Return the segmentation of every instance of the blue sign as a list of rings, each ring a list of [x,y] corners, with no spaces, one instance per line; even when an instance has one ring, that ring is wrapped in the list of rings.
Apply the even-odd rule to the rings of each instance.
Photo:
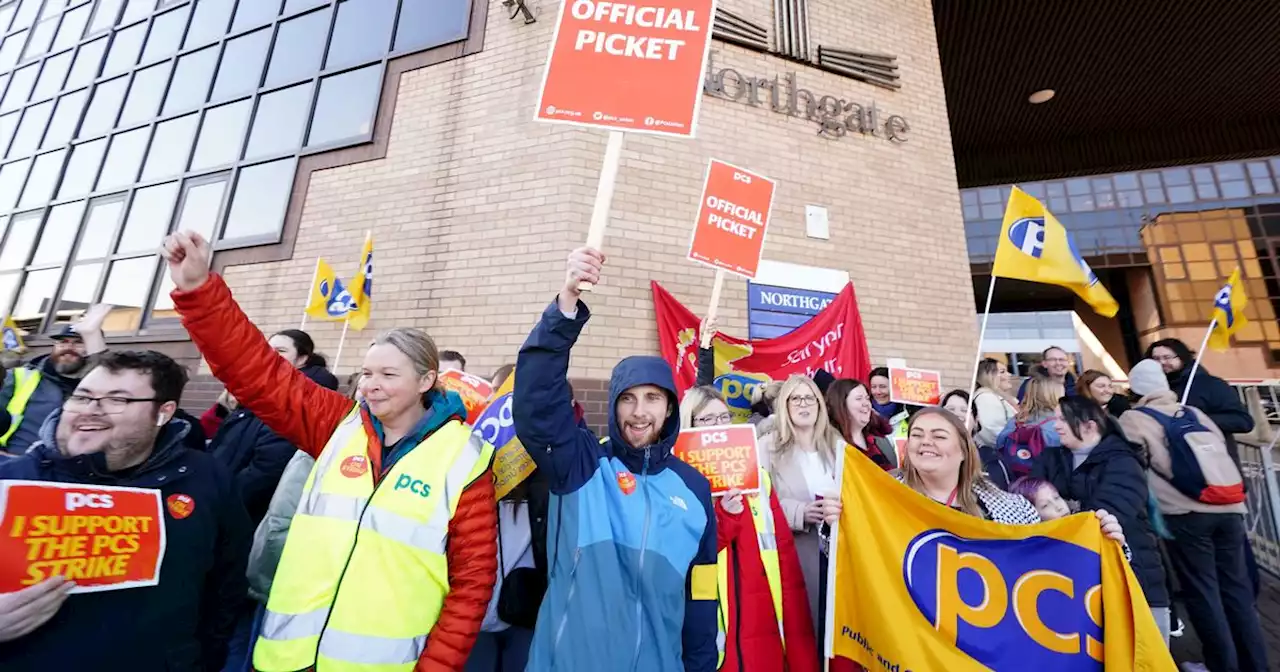
[[[789,333],[828,306],[838,294],[811,290],[756,284],[748,281],[748,303],[749,335],[751,339],[775,338]]]

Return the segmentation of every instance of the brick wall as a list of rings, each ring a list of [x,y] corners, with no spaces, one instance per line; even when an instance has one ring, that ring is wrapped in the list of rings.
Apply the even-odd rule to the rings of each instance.
[[[713,271],[683,260],[706,161],[713,156],[761,172],[780,182],[765,254],[768,259],[848,270],[855,284],[873,360],[904,356],[911,364],[941,370],[946,383],[957,386],[970,375],[975,337],[973,294],[929,0],[858,0],[853,6],[832,0],[811,0],[813,43],[898,55],[903,87],[896,93],[719,42],[713,44],[715,64],[763,78],[797,71],[801,85],[814,92],[869,103],[910,122],[907,143],[854,135],[835,140],[819,136],[816,123],[712,96],[704,97],[697,140],[685,141],[630,135],[624,151],[605,251],[610,256],[602,283],[588,299],[595,316],[574,353],[571,375],[595,424],[603,424],[603,386],[614,363],[623,355],[659,351],[648,281],[655,278],[696,311],[707,303]],[[373,318],[365,332],[350,335],[337,368],[340,379],[356,365],[368,339],[380,328],[405,325],[426,329],[441,347],[463,351],[472,371],[483,375],[510,361],[539,313],[560,287],[566,253],[585,239],[606,133],[535,123],[532,117],[558,2],[531,0],[538,22],[509,21],[501,3],[493,2],[482,53],[402,75],[386,158],[317,172],[311,177],[293,260],[230,267],[225,274],[243,308],[266,332],[297,325],[316,256],[325,256],[344,277],[353,274],[365,230],[375,233],[377,264]],[[725,287],[721,312],[726,331],[743,335],[746,329],[746,284],[733,277]],[[831,240],[808,239],[804,229],[805,204],[824,205],[830,212]],[[722,7],[772,27],[769,0],[721,0]],[[340,325],[309,323],[307,328],[332,362],[339,341]]]

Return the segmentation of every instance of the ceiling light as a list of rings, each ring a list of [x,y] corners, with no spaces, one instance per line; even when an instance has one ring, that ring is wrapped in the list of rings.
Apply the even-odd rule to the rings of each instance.
[[[1032,104],[1039,104],[1047,102],[1055,97],[1055,91],[1052,89],[1042,89],[1031,94],[1027,100]]]

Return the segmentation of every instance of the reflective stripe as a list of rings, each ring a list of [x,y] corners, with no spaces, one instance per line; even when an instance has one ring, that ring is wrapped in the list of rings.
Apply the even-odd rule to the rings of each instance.
[[[390,638],[368,635],[361,635],[345,632],[331,627],[325,630],[318,648],[318,655],[350,663],[373,665],[392,665],[417,663],[427,641],[426,635],[409,638]]]
[[[261,635],[265,639],[281,641],[317,636],[321,633],[330,611],[330,607],[323,607],[311,612],[300,614],[284,614],[267,610],[263,620]]]
[[[442,554],[446,551],[447,523],[443,526],[439,526],[435,523],[425,524],[407,519],[396,513],[370,505],[360,523],[361,528],[368,529],[397,542],[422,550]]]
[[[5,409],[11,417],[9,429],[0,438],[0,445],[6,445],[22,423],[25,410],[41,381],[41,374],[39,370],[33,370],[25,367],[21,367],[13,370],[14,378],[14,389],[13,394]]]
[[[359,520],[361,512],[366,503],[365,499],[358,497],[347,496],[332,494],[317,493],[312,502],[308,502],[307,510],[301,510],[297,513],[319,517],[331,518],[353,522]]]
[[[723,630],[717,633],[716,641],[717,649],[721,656],[721,665],[723,662],[723,655],[725,650],[726,640],[726,634]]]
[[[772,533],[761,533],[757,535],[757,540],[761,551],[777,551],[777,541],[776,536]]]

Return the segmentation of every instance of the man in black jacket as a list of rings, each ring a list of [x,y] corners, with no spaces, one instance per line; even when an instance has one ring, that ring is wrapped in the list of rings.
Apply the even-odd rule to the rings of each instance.
[[[0,616],[0,670],[220,670],[226,658],[226,644],[247,590],[245,566],[251,535],[248,519],[223,468],[208,453],[189,450],[181,444],[189,424],[172,418],[186,381],[186,372],[170,358],[160,353],[119,351],[105,353],[60,410],[51,415],[41,429],[39,440],[26,455],[0,460],[0,478],[156,489],[167,506],[164,518],[166,544],[158,585],[65,596],[60,577],[38,584],[66,599],[41,602],[38,616],[16,624]],[[0,595],[0,615],[20,611],[38,590]]]
[[[1210,374],[1203,365],[1194,367],[1195,357],[1186,344],[1177,339],[1163,339],[1152,344],[1146,351],[1146,358],[1154,360],[1161,365],[1172,391],[1182,398],[1190,381],[1192,390],[1186,396],[1185,404],[1203,411],[1223,432],[1226,438],[1227,448],[1233,460],[1239,465],[1238,447],[1233,435],[1248,433],[1254,429],[1254,421],[1235,391],[1226,381]],[[1190,379],[1192,368],[1196,369],[1194,380]]]

